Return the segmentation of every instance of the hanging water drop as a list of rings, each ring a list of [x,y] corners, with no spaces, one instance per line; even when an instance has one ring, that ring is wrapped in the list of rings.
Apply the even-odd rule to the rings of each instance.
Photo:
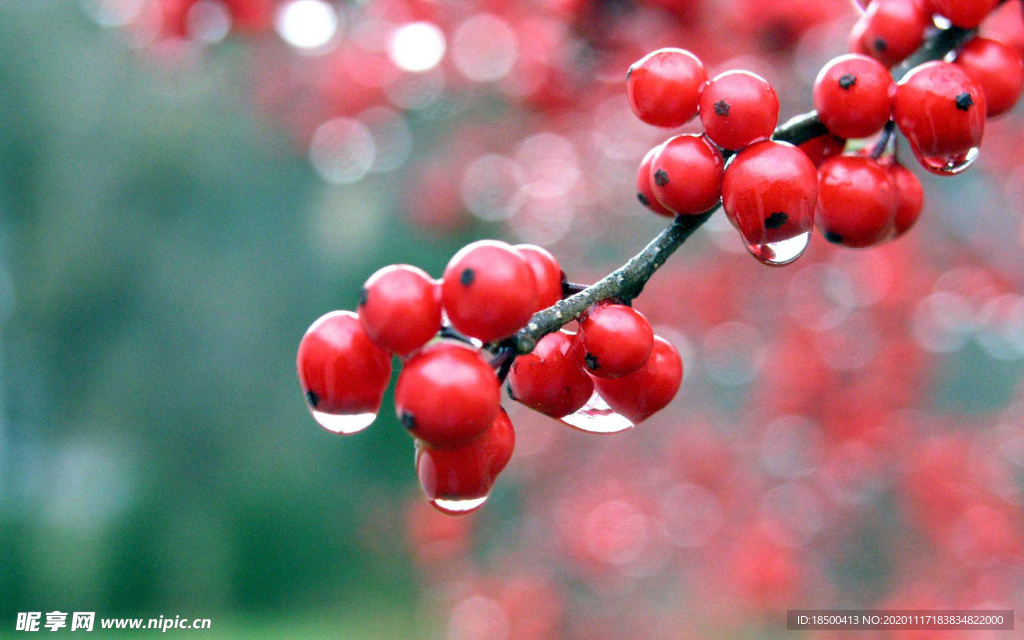
[[[349,435],[357,433],[365,429],[374,422],[378,414],[374,413],[348,414],[333,414],[312,410],[311,412],[313,417],[318,424],[326,430],[339,435]]]
[[[449,499],[437,498],[431,501],[431,505],[443,512],[452,515],[459,515],[469,513],[479,508],[485,503],[489,496],[486,495],[482,497],[467,499]]]
[[[803,254],[809,244],[811,232],[807,231],[799,235],[780,241],[761,243],[746,243],[747,249],[754,257],[764,264],[772,266],[782,266],[793,262]]]
[[[814,223],[814,215],[819,189],[818,171],[804,152],[790,144],[773,141],[762,141],[745,148],[734,157],[725,171],[722,186],[723,209],[740,233],[745,245],[758,260],[767,265],[783,265],[793,261],[801,255],[809,243],[809,235]]]
[[[563,417],[560,421],[579,430],[590,433],[605,434],[619,433],[635,426],[630,420],[613,410],[596,390],[585,405],[573,414]]]
[[[979,148],[973,147],[965,152],[946,156],[927,156],[917,155],[917,159],[923,167],[931,173],[945,176],[958,174],[969,168],[975,161],[979,154]]]

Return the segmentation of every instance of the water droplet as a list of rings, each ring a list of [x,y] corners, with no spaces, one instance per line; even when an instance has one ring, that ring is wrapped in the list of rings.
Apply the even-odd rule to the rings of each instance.
[[[927,156],[917,155],[918,160],[925,169],[934,174],[941,175],[953,175],[961,173],[971,166],[977,158],[979,153],[979,149],[975,147],[965,152],[948,156]]]
[[[453,515],[459,515],[471,512],[481,507],[489,497],[485,495],[483,497],[467,499],[452,499],[436,498],[430,502],[436,508],[446,513]]]
[[[791,263],[801,256],[809,244],[811,231],[807,231],[799,235],[783,240],[758,244],[747,244],[747,248],[754,257],[764,264],[772,266],[781,266]]]
[[[336,434],[345,435],[349,435],[357,433],[368,427],[377,418],[377,413],[347,414],[332,414],[313,410],[311,413],[318,424],[326,430]]]
[[[614,411],[600,395],[596,390],[585,405],[573,414],[562,418],[561,422],[587,433],[611,434],[620,432],[631,428],[635,426],[629,419]]]

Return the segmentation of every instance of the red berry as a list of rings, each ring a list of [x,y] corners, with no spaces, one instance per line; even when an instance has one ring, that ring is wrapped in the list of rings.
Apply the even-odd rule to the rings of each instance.
[[[729,71],[715,77],[704,90],[700,99],[700,117],[708,138],[723,148],[730,150],[740,149],[758,140],[770,137],[773,133],[778,121],[780,105],[775,91],[767,81],[758,75],[745,71]]]
[[[584,366],[587,372],[602,378],[615,378],[634,372],[643,366],[650,354],[653,344],[653,332],[649,323],[644,316],[632,308],[622,304],[603,304],[594,307],[580,319],[580,329],[577,337]]]
[[[513,452],[515,441],[513,426],[506,412],[500,409],[493,423],[480,435],[464,445],[448,449],[437,449],[424,442],[417,442],[416,471],[423,493],[434,507],[446,513],[455,515],[467,513],[482,505],[489,493],[496,478],[509,462]]]
[[[957,168],[966,165],[982,141],[987,107],[983,90],[964,70],[950,63],[935,61],[922,64],[911,71],[898,83],[894,98],[894,119],[924,165],[932,171],[956,172]]]
[[[835,135],[844,138],[862,138],[875,134],[889,121],[891,113],[891,94],[894,90],[894,83],[886,68],[874,59],[858,54],[849,54],[832,59],[818,74],[813,90],[813,101],[819,117],[828,130]]]
[[[898,198],[898,205],[894,220],[895,236],[899,237],[907,231],[916,223],[923,209],[924,193],[922,186],[918,178],[903,165],[893,162],[886,167],[895,185]]]
[[[637,191],[637,197],[640,203],[655,213],[661,215],[672,218],[675,214],[659,202],[654,193],[652,187],[651,164],[653,159],[661,149],[663,145],[659,145],[649,150],[641,162],[638,169],[636,185]]]
[[[638,424],[669,404],[676,394],[681,384],[683,376],[683,364],[678,352],[671,343],[659,336],[654,338],[653,348],[650,356],[643,367],[630,375],[613,379],[599,378],[594,379],[596,389],[612,409],[626,417],[635,424]]]
[[[575,336],[560,331],[548,335],[541,339],[531,353],[517,357],[511,369],[508,380],[508,388],[512,398],[537,411],[557,419],[574,413],[584,405],[593,393],[593,381],[582,369]]]
[[[693,54],[685,50],[673,48],[665,48],[650,53],[632,65],[627,73],[627,93],[632,111],[644,122],[660,127],[671,128],[683,125],[695,116],[701,91],[707,83],[707,72],[703,63]]]
[[[382,397],[391,375],[391,359],[389,354],[371,341],[356,314],[350,311],[334,311],[321,317],[310,326],[300,342],[297,357],[298,376],[309,406],[319,424],[332,432],[348,434],[360,431],[371,423],[378,413]]]
[[[842,154],[845,148],[847,140],[830,134],[814,137],[798,146],[808,157],[811,160],[815,167],[819,167],[824,161],[832,157]]]
[[[525,258],[506,243],[486,240],[471,243],[455,254],[445,269],[442,286],[442,299],[444,308],[453,327],[464,334],[488,342],[510,336],[525,325],[537,308],[538,300],[537,288],[532,268]]]
[[[917,50],[924,41],[924,31],[931,23],[930,15],[921,7],[921,0],[875,0],[858,20],[851,31],[849,42],[851,52],[867,55],[890,67],[900,62]]]
[[[650,164],[650,186],[657,201],[666,208],[680,215],[693,215],[702,213],[713,207],[720,199],[724,160],[720,151],[702,136],[692,135],[681,135],[672,138],[658,148]]]
[[[772,264],[785,264],[799,257],[805,244],[790,252],[778,253],[778,243],[809,233],[813,226],[814,210],[818,192],[817,174],[814,166],[806,154],[788,143],[773,141],[762,141],[744,149],[733,158],[726,170],[723,181],[723,208],[744,239],[749,250],[757,257]]]
[[[1012,48],[998,41],[985,38],[975,38],[966,44],[957,55],[954,64],[963,69],[982,87],[986,100],[986,111],[987,117],[997,116],[1013,108],[1019,98],[1024,87],[1024,65],[1019,54]]]
[[[562,299],[562,288],[563,274],[558,261],[550,252],[539,246],[528,244],[520,244],[513,247],[528,263],[533,273],[538,295],[538,301],[534,311],[539,311],[553,305]]]
[[[983,20],[992,12],[999,3],[999,0],[924,0],[932,11],[945,17],[954,25],[966,29],[972,29],[980,25]]]
[[[894,181],[886,170],[878,161],[868,157],[854,156],[844,156],[828,160],[819,170],[820,187],[816,216],[817,226],[829,242],[855,248],[869,247],[891,238],[894,232],[894,220],[898,206],[898,198]]]
[[[367,280],[361,292],[358,309],[360,319],[369,337],[379,346],[398,355],[405,355],[422,346],[438,333],[441,323],[441,307],[435,295],[435,282],[423,271],[411,265],[392,265],[377,271]]]
[[[494,371],[476,350],[461,343],[439,342],[427,346],[412,356],[406,363],[398,379],[395,394],[395,407],[399,419],[412,435],[433,447],[444,448],[460,446],[477,436],[490,426],[498,412],[500,401],[500,385]]]

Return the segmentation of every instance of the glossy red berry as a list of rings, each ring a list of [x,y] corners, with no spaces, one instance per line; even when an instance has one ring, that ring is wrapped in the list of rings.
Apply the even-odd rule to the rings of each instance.
[[[611,379],[595,378],[594,382],[597,390],[610,407],[637,425],[669,404],[678,392],[683,378],[683,364],[678,352],[673,345],[659,335],[655,340],[650,357],[641,369],[627,376]]]
[[[1012,48],[998,41],[985,38],[975,38],[966,44],[957,55],[954,64],[961,68],[980,85],[985,95],[987,117],[994,117],[1012,109],[1020,97],[1024,84],[1024,66],[1019,53]]]
[[[695,135],[681,135],[672,138],[658,148],[650,163],[650,186],[658,202],[666,208],[680,215],[693,215],[705,212],[716,204],[720,198],[722,177],[725,163],[721,152],[704,137]]]
[[[495,480],[510,460],[514,450],[515,438],[513,426],[506,412],[500,409],[493,423],[479,436],[463,445],[447,449],[437,449],[422,441],[417,442],[416,471],[423,493],[435,508],[452,515],[467,513],[482,505],[489,494]]]
[[[525,325],[537,308],[538,300],[537,288],[532,268],[524,257],[507,244],[499,241],[484,240],[471,243],[455,254],[445,269],[442,286],[442,298],[443,306],[453,327],[464,334],[488,342],[510,336]]]
[[[603,378],[613,378],[623,376],[638,370],[646,362],[653,346],[653,330],[644,316],[631,307],[621,304],[601,304],[592,308],[580,320],[580,328],[577,338],[586,371],[595,376]]]
[[[771,136],[778,122],[780,105],[775,91],[765,79],[749,71],[728,71],[713,78],[700,96],[700,118],[708,138],[724,149],[733,150],[740,149],[754,142]]]
[[[816,224],[829,242],[855,248],[863,248],[878,244],[892,237],[894,233],[894,222],[899,202],[895,184],[889,173],[876,159],[860,156],[844,156],[828,160],[819,170],[820,187],[816,216]]]
[[[494,371],[477,350],[461,343],[439,342],[427,346],[413,355],[406,363],[398,379],[395,394],[396,412],[402,424],[416,438],[436,448],[448,448],[462,445],[477,436],[490,426],[497,415],[500,403],[500,385]]]
[[[813,138],[799,145],[798,148],[805,153],[812,162],[815,167],[819,167],[824,161],[834,156],[841,155],[846,146],[847,140],[828,134]]]
[[[532,271],[537,289],[538,299],[535,311],[541,310],[553,305],[562,299],[562,288],[563,274],[559,263],[555,257],[544,248],[529,243],[512,246],[528,263]]]
[[[915,225],[923,210],[924,198],[924,191],[919,179],[903,165],[893,162],[886,167],[895,185],[898,198],[898,205],[894,220],[894,228],[895,236],[899,237]]]
[[[632,111],[644,122],[661,127],[671,128],[683,125],[696,115],[700,94],[707,82],[707,72],[703,63],[692,53],[683,49],[665,48],[652,52],[632,65],[627,72],[627,94]]]
[[[924,0],[932,11],[946,18],[954,25],[966,29],[976,28],[995,8],[999,4],[999,0]]]
[[[814,83],[813,94],[814,105],[822,122],[831,133],[842,138],[862,138],[875,134],[889,121],[891,113],[891,94],[895,89],[893,80],[884,66],[872,58],[858,54],[848,54],[834,59],[823,67]]]
[[[638,168],[636,186],[638,199],[641,204],[649,209],[656,214],[668,217],[674,217],[675,213],[663,205],[657,200],[652,187],[651,164],[655,156],[661,150],[662,144],[649,150],[645,155]]]
[[[332,432],[346,434],[360,431],[371,423],[378,413],[382,397],[391,375],[391,356],[371,341],[356,314],[350,311],[334,311],[321,317],[310,326],[300,342],[297,357],[298,377],[309,407],[318,423]]]
[[[954,173],[967,166],[976,153],[983,137],[987,105],[982,89],[964,70],[950,63],[937,61],[922,64],[911,71],[898,83],[894,98],[894,118],[901,131],[910,142],[915,153],[927,169],[937,172]]]
[[[392,265],[375,272],[366,282],[360,294],[358,310],[360,319],[370,339],[379,346],[393,353],[404,355],[422,346],[438,333],[441,323],[441,306],[435,295],[435,282],[421,269],[408,265]]]
[[[921,7],[921,0],[874,0],[852,28],[849,40],[850,51],[872,57],[887,67],[891,67],[905,59],[919,48],[923,42],[925,29],[931,24],[930,14]]]
[[[756,257],[770,264],[785,264],[799,257],[806,245],[807,235],[813,227],[814,209],[818,191],[817,173],[813,164],[805,153],[787,142],[763,141],[745,148],[733,158],[725,172],[723,183],[723,207],[729,218],[743,236],[746,246]]]
[[[517,357],[511,369],[508,379],[508,390],[513,399],[541,413],[557,419],[573,413],[582,407],[593,393],[593,382],[582,368],[578,345],[574,335],[559,331],[543,337],[531,353]]]

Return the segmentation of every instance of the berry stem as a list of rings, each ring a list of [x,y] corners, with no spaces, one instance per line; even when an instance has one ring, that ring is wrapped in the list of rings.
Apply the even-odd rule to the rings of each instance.
[[[977,34],[977,29],[964,29],[956,26],[952,26],[946,29],[936,32],[912,55],[891,70],[891,74],[897,82],[908,72],[923,63],[944,58],[950,52],[958,49]]]
[[[587,289],[591,285],[579,284],[580,283],[563,282],[562,286],[563,298],[579,293]]]
[[[510,371],[516,355],[511,344],[504,344],[497,349],[495,354],[489,362],[490,366],[496,370],[496,375],[500,383],[504,383]]]
[[[513,349],[515,353],[524,354],[531,352],[542,337],[559,329],[582,314],[594,304],[611,299],[629,302],[641,293],[646,283],[673,253],[720,208],[719,204],[706,212],[691,216],[679,216],[641,251],[620,267],[598,282],[535,314],[527,325],[512,337],[501,343],[501,347]],[[977,31],[951,27],[932,34],[918,51],[892,70],[893,76],[898,80],[909,70],[925,62],[941,59],[950,52],[960,47],[975,35]],[[797,145],[828,133],[814,110],[794,117],[777,128],[771,138]],[[573,290],[566,287],[566,294]]]
[[[870,157],[875,160],[880,159],[887,149],[895,131],[895,122],[891,120],[886,123],[881,136],[871,152]]]
[[[439,334],[441,337],[455,340],[468,344],[473,344],[471,339],[458,331],[448,324],[444,324],[441,328]]]

